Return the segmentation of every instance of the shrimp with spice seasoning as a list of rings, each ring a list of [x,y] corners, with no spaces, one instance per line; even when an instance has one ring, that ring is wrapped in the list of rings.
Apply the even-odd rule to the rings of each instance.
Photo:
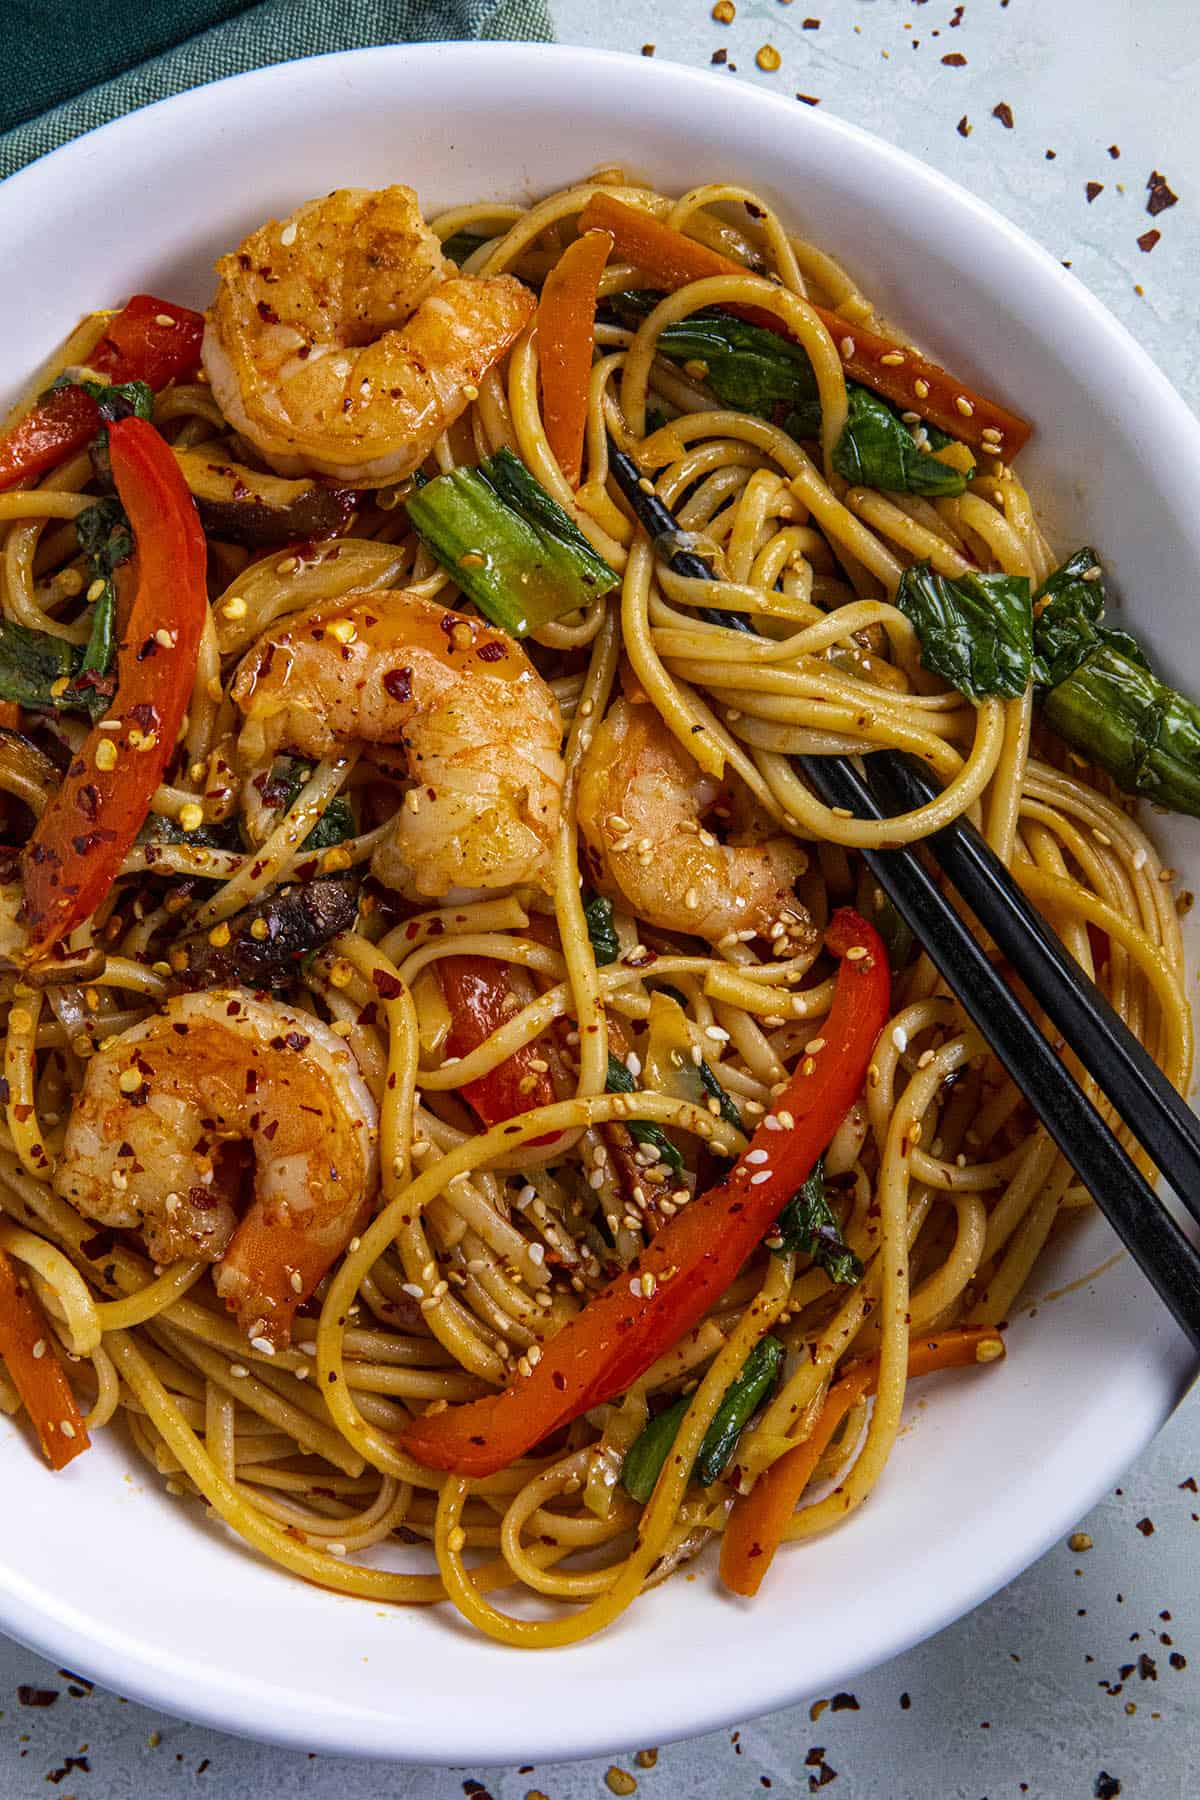
[[[483,622],[404,591],[357,592],[323,604],[269,631],[241,663],[231,693],[245,718],[238,751],[247,763],[259,763],[279,748],[322,758],[350,739],[402,750],[411,785],[390,834],[375,850],[371,870],[380,881],[411,899],[461,900],[476,892],[546,884],[549,852],[560,815],[565,773],[561,752],[562,721],[555,695],[514,640]]]
[[[230,988],[173,998],[162,1012],[125,1031],[90,1059],[69,1123],[54,1186],[80,1212],[113,1229],[141,1229],[148,1253],[160,1265],[183,1257],[216,1263],[215,1286],[249,1337],[286,1346],[294,1315],[366,1220],[377,1179],[377,1108],[346,1042],[307,1013]],[[252,1185],[252,1199],[238,1218],[242,1181]]]
[[[301,207],[285,221],[270,220],[216,264],[219,288],[207,315],[201,356],[216,402],[230,422],[280,474],[323,473],[348,486],[371,487],[399,480],[419,467],[447,427],[464,412],[484,374],[511,348],[533,315],[536,298],[516,277],[461,277],[426,224],[412,188],[396,185],[381,190],[341,189]]]
[[[779,836],[757,844],[722,843],[702,822],[717,804],[722,788],[686,753],[652,704],[617,698],[595,733],[581,767],[578,800],[579,823],[590,850],[597,884],[638,916],[663,929],[695,934],[714,943],[736,932],[772,938],[778,954],[795,954],[816,946],[817,935],[807,911],[793,893],[793,882],[808,864],[804,851],[790,838]]]

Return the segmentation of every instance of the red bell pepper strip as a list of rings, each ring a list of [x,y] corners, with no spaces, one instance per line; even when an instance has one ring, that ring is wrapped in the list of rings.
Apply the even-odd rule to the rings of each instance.
[[[725,1291],[815,1163],[860,1092],[875,1043],[888,1017],[891,978],[885,950],[877,932],[851,909],[835,912],[826,936],[827,947],[841,958],[832,1009],[822,1032],[824,1045],[803,1059],[775,1106],[794,1118],[791,1131],[770,1131],[760,1125],[749,1149],[725,1180],[669,1219],[638,1258],[546,1344],[532,1372],[498,1394],[415,1419],[400,1433],[400,1447],[429,1467],[480,1478],[506,1466],[570,1420],[624,1390],[695,1325]],[[766,1152],[767,1162],[750,1161],[756,1152]]]
[[[156,390],[193,367],[198,361],[204,326],[203,314],[147,295],[137,295],[114,317],[90,357],[88,367],[114,386],[140,380]],[[0,491],[24,479],[35,479],[87,445],[102,423],[96,401],[78,385],[49,390],[27,414],[0,436]]]
[[[511,988],[505,963],[479,956],[451,956],[437,963],[443,992],[452,1020],[446,1043],[447,1054],[460,1059],[473,1051],[521,1009]],[[557,1098],[548,1070],[535,1070],[529,1065],[538,1058],[534,1043],[520,1048],[487,1074],[464,1084],[460,1092],[488,1128],[541,1106],[553,1104]],[[555,1135],[530,1141],[536,1144],[550,1143]]]
[[[1022,448],[1033,430],[1028,422],[970,388],[958,378],[899,343],[845,320],[832,310],[810,303],[839,347],[846,375],[976,448],[1009,460]],[[590,198],[577,221],[580,232],[597,229],[611,232],[618,253],[669,290],[715,275],[748,274],[745,266],[661,223],[650,214],[629,206],[602,192]],[[780,317],[766,309],[732,306],[728,310],[779,335],[789,335]]]
[[[90,1447],[88,1434],[57,1352],[56,1343],[30,1290],[18,1280],[11,1258],[0,1249],[0,1356],[36,1429],[43,1452],[56,1471]]]
[[[137,584],[117,659],[116,692],[111,712],[91,731],[35,829],[23,859],[25,910],[30,929],[29,957],[41,956],[91,914],[110,888],[148,812],[152,796],[175,749],[180,727],[191,698],[200,638],[207,612],[206,545],[196,508],[168,444],[148,422],[132,416],[109,426],[110,455],[116,487],[135,539]]]
[[[760,1475],[748,1495],[736,1498],[722,1540],[720,1571],[723,1584],[733,1592],[751,1598],[758,1590],[799,1500],[840,1423],[856,1403],[877,1388],[880,1366],[878,1357],[854,1364],[829,1391],[809,1436]],[[1004,1341],[995,1327],[953,1327],[935,1338],[913,1343],[909,1349],[907,1377],[915,1378],[943,1369],[1002,1359],[1005,1353]]]

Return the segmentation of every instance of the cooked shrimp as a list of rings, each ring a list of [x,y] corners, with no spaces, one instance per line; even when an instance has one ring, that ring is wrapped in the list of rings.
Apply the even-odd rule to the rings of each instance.
[[[218,1263],[214,1284],[248,1335],[286,1345],[295,1309],[308,1297],[361,1224],[377,1177],[377,1108],[346,1043],[311,1015],[231,988],[173,998],[164,1011],[121,1034],[92,1058],[71,1115],[54,1183],[59,1193],[85,1214],[112,1228],[141,1229],[148,1252],[160,1264],[187,1257]],[[246,1166],[245,1145],[253,1158],[253,1198],[238,1218],[239,1185]]]
[[[411,786],[390,836],[376,849],[371,868],[378,879],[412,899],[462,899],[469,893],[529,884],[545,886],[549,848],[559,819],[565,775],[561,752],[562,721],[556,699],[518,644],[498,630],[412,594],[356,592],[293,617],[264,636],[239,667],[231,694],[245,716],[239,747],[245,761],[260,763],[278,747],[321,758],[351,739],[402,749]]]
[[[283,223],[272,219],[216,264],[220,285],[207,317],[201,357],[216,401],[230,422],[280,474],[320,473],[363,488],[397,480],[420,466],[443,431],[464,411],[484,374],[511,347],[533,314],[535,298],[515,277],[461,278],[422,217],[413,189],[395,185],[379,191],[343,188],[299,208]]]
[[[597,884],[622,900],[630,911],[662,928],[696,934],[714,943],[732,933],[771,936],[780,949],[799,950],[813,942],[813,923],[791,889],[806,865],[806,855],[792,839],[778,836],[754,845],[721,844],[702,824],[719,799],[720,787],[681,747],[653,705],[618,698],[597,730],[580,769],[578,820],[593,856]]]

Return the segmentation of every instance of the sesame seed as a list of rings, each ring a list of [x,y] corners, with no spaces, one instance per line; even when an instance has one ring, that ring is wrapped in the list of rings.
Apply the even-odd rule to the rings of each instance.
[[[1093,582],[1101,580],[1103,572],[1099,564],[1093,564],[1088,569],[1083,572],[1082,578],[1084,581]]]
[[[965,417],[972,417],[975,409],[973,403],[965,396],[960,394],[955,397],[955,405],[958,412]]]
[[[686,890],[684,898],[685,907],[690,911],[698,910],[700,905],[700,896],[698,891],[694,886]]]
[[[326,1545],[327,1552],[331,1555],[337,1557],[344,1557],[347,1553],[347,1547],[345,1543],[339,1542],[331,1542]]]
[[[297,223],[294,219],[287,222],[280,233],[280,243],[286,247],[290,247],[295,243],[297,235]]]
[[[70,1420],[63,1419],[60,1423],[60,1429],[65,1437],[69,1439],[74,1439],[76,1435],[75,1427]]]
[[[768,1113],[764,1118],[763,1123],[764,1127],[767,1131],[774,1132],[782,1131],[783,1127],[779,1119],[775,1113]]]
[[[901,416],[902,422],[911,425],[920,423],[921,419],[921,414],[910,410],[902,412]]]
[[[106,586],[106,581],[102,578],[97,578],[89,585],[86,595],[86,600],[90,603],[95,603],[103,596]]]
[[[755,1148],[746,1153],[745,1161],[749,1164],[760,1165],[765,1163],[769,1160],[767,1150],[760,1148]]]
[[[976,1363],[986,1363],[1000,1358],[1004,1353],[1003,1344],[997,1339],[984,1339],[977,1344],[976,1351]]]
[[[859,945],[851,945],[845,953],[846,960],[852,962],[856,962],[861,960],[867,956],[867,950],[865,946]]]
[[[289,1280],[293,1291],[299,1294],[303,1291],[303,1283],[302,1278],[298,1270],[293,1270],[290,1275]]]
[[[1133,857],[1133,867],[1137,872],[1144,868],[1148,860],[1148,856],[1144,847],[1138,846]]]
[[[402,1285],[402,1291],[413,1299],[420,1300],[424,1298],[424,1289],[415,1283],[407,1282]],[[469,1262],[468,1269],[472,1266]]]
[[[275,1347],[270,1340],[262,1336],[256,1336],[250,1339],[251,1347],[264,1355],[271,1356],[275,1355]]]
[[[905,357],[902,351],[890,351],[880,357],[880,364],[886,366],[901,366],[905,361]]]
[[[760,1170],[750,1177],[750,1185],[758,1186],[768,1181],[772,1178],[772,1172],[768,1169]]]
[[[544,1265],[546,1252],[543,1244],[533,1243],[528,1248],[527,1254],[530,1261],[537,1267]]]
[[[924,379],[918,378],[914,383],[914,392],[918,398],[923,400],[928,398],[930,390],[929,385]]]
[[[852,336],[847,335],[841,339],[838,347],[842,358],[847,361],[854,357],[856,349],[856,343]]]
[[[230,1373],[233,1378],[241,1379],[248,1377],[249,1373],[247,1367],[239,1363],[235,1363],[230,1366]]]
[[[464,396],[471,404],[479,399],[479,389],[472,383],[466,383],[463,389]]]
[[[466,1532],[462,1527],[456,1526],[447,1535],[447,1547],[451,1553],[457,1555],[465,1548],[467,1541]]]
[[[155,324],[164,329],[175,327],[176,321],[171,315],[161,312],[155,315]]]
[[[275,572],[281,575],[288,575],[294,573],[300,566],[299,558],[293,555],[281,559],[275,566]]]
[[[892,1041],[896,1049],[902,1054],[908,1049],[908,1036],[904,1027],[898,1024],[892,1030]]]
[[[593,1191],[597,1191],[603,1186],[604,1178],[604,1173],[602,1169],[593,1169],[589,1174],[587,1178],[588,1185]]]
[[[238,595],[233,595],[224,601],[221,607],[222,616],[231,621],[237,621],[246,617],[248,609],[246,600]]]
[[[34,1360],[40,1360],[44,1355],[47,1348],[47,1344],[45,1338],[39,1338],[33,1346],[32,1353]]]
[[[808,1041],[804,1046],[804,1051],[805,1055],[814,1055],[824,1048],[826,1042],[825,1038],[817,1036]]]
[[[634,1298],[642,1298],[642,1285],[640,1277],[632,1277],[629,1283],[629,1291]]]
[[[795,1121],[793,1116],[790,1111],[780,1109],[778,1116],[781,1128],[787,1131],[793,1130],[795,1125]]]

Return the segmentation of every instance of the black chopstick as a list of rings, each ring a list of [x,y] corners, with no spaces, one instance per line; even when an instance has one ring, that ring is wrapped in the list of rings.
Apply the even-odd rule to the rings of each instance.
[[[918,939],[1004,1068],[1030,1102],[1054,1142],[1070,1162],[1194,1346],[1200,1351],[1200,1253],[1186,1236],[935,883],[915,851],[904,848],[860,851],[873,875]],[[643,477],[635,462],[610,444],[610,466],[623,493],[662,555],[680,574],[712,580],[713,572],[704,559],[677,541],[681,534],[666,506],[640,486]],[[888,815],[849,761],[842,757],[804,756],[795,760],[821,800],[858,816],[879,819]],[[1122,1058],[1129,1072],[1128,1096],[1138,1103],[1124,1119],[1140,1139],[1141,1091],[1133,1086],[1133,1060]],[[1083,992],[1074,1021],[1087,1035],[1094,1013]],[[699,608],[713,623],[728,624],[728,614]],[[1175,1160],[1159,1162],[1169,1180],[1174,1177]],[[900,760],[882,752],[889,764]]]
[[[1200,1254],[1182,1231],[956,912],[951,907],[918,856],[904,849],[860,852],[872,874],[907,923],[1011,1078],[1028,1098],[1045,1127],[1194,1344],[1200,1350]],[[840,757],[805,757],[798,760],[808,780],[826,805],[846,808],[859,818],[888,817],[851,763]],[[1127,1121],[1141,1138],[1137,1115]]]
[[[923,842],[972,908],[974,914],[1123,1119],[1136,1123],[1137,1136],[1160,1169],[1168,1173],[1173,1186],[1191,1215],[1200,1221],[1200,1122],[1126,1025],[1025,896],[1015,879],[969,820],[961,817]],[[920,765],[898,753],[886,753],[866,760],[867,780],[889,812],[910,812],[937,796],[938,789]]]

